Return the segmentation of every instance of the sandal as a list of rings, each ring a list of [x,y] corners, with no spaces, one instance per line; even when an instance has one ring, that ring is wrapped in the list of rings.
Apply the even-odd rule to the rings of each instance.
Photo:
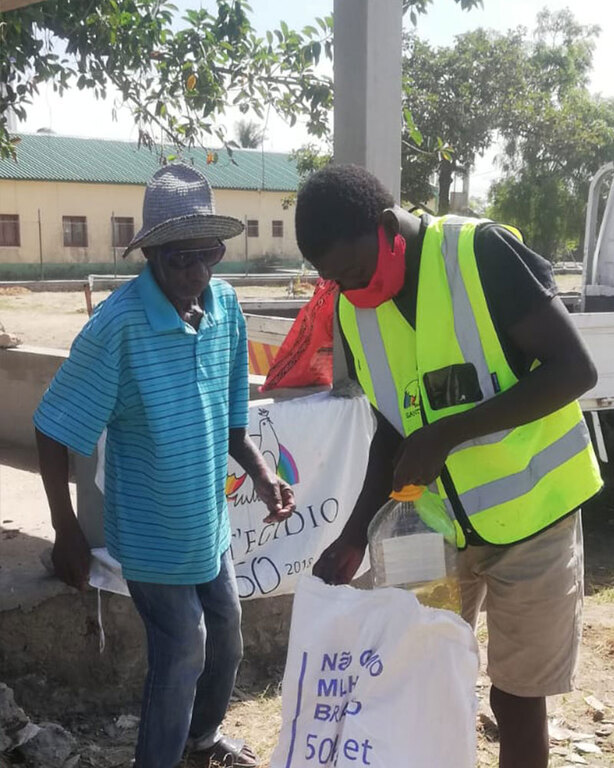
[[[260,765],[260,761],[251,749],[247,747],[244,741],[222,736],[215,744],[208,748],[191,752],[188,757],[186,764],[187,768],[254,768]]]

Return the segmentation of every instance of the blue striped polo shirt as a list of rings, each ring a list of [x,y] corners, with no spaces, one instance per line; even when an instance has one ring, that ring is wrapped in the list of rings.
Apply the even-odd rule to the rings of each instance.
[[[91,455],[104,428],[108,428],[106,447],[104,516],[106,543],[111,554],[121,563],[125,579],[164,584],[195,584],[213,580],[219,572],[221,555],[230,545],[230,531],[225,495],[229,429],[247,427],[248,397],[248,361],[245,322],[233,288],[221,280],[213,279],[203,295],[205,314],[197,331],[183,320],[158,286],[148,265],[138,278],[124,285],[101,304],[74,342],[69,355],[48,388],[34,416],[36,428],[79,454]]]

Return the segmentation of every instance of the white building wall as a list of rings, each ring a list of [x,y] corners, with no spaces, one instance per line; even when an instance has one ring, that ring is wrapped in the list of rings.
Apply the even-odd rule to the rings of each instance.
[[[113,261],[111,217],[133,217],[136,231],[141,227],[141,216],[144,186],[35,181],[0,180],[0,214],[18,214],[20,223],[20,247],[0,247],[0,264],[38,263],[42,253],[43,263],[66,263],[75,262],[108,263]],[[282,201],[292,193],[215,189],[216,210],[220,213],[238,218],[244,222],[250,218],[259,222],[259,237],[248,237],[244,234],[228,241],[227,261],[244,261],[247,253],[250,262],[270,255],[294,261],[300,258],[294,235],[294,207],[284,210]],[[88,244],[86,248],[64,247],[63,241],[62,216],[85,216],[87,220]],[[272,220],[283,220],[283,237],[272,237]],[[39,241],[38,213],[40,209],[41,245]],[[122,255],[118,248],[118,259]]]

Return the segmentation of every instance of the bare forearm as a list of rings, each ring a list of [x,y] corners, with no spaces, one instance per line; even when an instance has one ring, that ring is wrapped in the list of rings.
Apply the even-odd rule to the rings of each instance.
[[[68,450],[65,446],[40,432],[36,429],[36,437],[41,475],[50,508],[52,523],[55,530],[59,531],[65,528],[74,526],[76,521],[69,490],[69,469]]]
[[[596,377],[595,372],[589,361],[568,360],[566,361],[552,361],[537,368],[510,389],[469,411],[450,417],[446,426],[452,447],[475,438],[523,425],[544,417],[563,407],[577,398],[594,385]]]
[[[252,478],[262,476],[270,471],[262,455],[253,441],[248,434],[246,429],[231,429],[229,436],[229,454]]]

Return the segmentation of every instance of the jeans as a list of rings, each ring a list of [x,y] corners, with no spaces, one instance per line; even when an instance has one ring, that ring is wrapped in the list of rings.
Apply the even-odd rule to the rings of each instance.
[[[220,573],[213,581],[196,585],[167,585],[128,581],[128,588],[145,626],[148,646],[148,671],[144,689],[135,768],[174,768],[179,764],[187,743],[193,748],[206,748],[216,742],[230,700],[243,650],[241,631],[241,611],[231,557],[229,549],[222,557]]]

